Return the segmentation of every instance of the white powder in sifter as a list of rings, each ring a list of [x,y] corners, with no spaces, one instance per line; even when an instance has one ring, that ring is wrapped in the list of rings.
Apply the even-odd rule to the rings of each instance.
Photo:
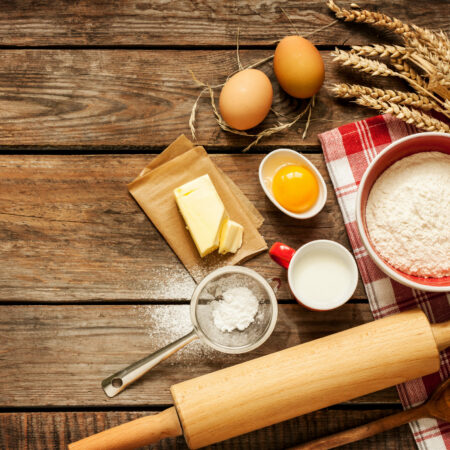
[[[425,277],[441,277],[450,276],[450,156],[440,152],[430,151],[415,154],[399,160],[381,174],[371,189],[366,208],[366,221],[370,237],[379,254],[393,266],[408,274]]]
[[[223,292],[223,300],[213,301],[211,305],[214,324],[221,332],[230,332],[236,329],[243,331],[253,322],[258,309],[259,302],[251,290],[246,287],[233,287]]]

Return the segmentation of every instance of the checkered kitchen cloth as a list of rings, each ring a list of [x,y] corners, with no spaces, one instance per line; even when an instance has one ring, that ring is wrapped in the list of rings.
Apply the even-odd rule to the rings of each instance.
[[[346,228],[368,297],[370,306],[375,319],[418,306],[425,312],[432,323],[450,320],[450,295],[443,293],[429,293],[408,288],[392,280],[379,270],[364,248],[357,229],[355,211],[357,191],[361,179],[370,162],[390,143],[409,134],[417,133],[415,127],[389,115],[383,115],[342,126],[319,135],[328,169],[343,216]],[[400,398],[404,407],[413,407],[425,401],[441,381],[449,378],[450,368],[450,350],[441,353],[441,366],[439,372],[397,386]],[[422,419],[411,424],[411,428],[419,449],[450,449],[450,423],[432,419]]]

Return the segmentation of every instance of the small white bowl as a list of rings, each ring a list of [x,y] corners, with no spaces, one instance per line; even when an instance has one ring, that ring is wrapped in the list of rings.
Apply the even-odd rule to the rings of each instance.
[[[276,207],[288,216],[298,219],[308,219],[318,214],[322,209],[325,204],[327,196],[327,189],[324,179],[314,165],[307,159],[296,151],[289,149],[277,149],[266,155],[259,165],[259,177],[260,183],[266,195]],[[294,213],[281,206],[278,201],[274,198],[272,191],[272,180],[277,171],[283,166],[293,164],[308,168],[315,176],[319,185],[319,194],[315,204],[309,209],[302,213]]]

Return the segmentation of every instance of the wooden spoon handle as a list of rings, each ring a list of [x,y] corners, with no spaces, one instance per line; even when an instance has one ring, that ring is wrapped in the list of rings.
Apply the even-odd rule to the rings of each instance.
[[[167,437],[173,437],[181,435],[182,431],[175,407],[172,407],[158,414],[143,417],[104,431],[68,445],[69,450],[132,450],[158,441]]]
[[[427,411],[423,405],[415,408],[397,413],[358,427],[318,439],[305,444],[297,445],[288,450],[325,450],[360,440],[399,426],[422,417],[427,416]]]
[[[443,350],[450,346],[450,321],[436,324],[431,324],[431,329],[439,351]]]

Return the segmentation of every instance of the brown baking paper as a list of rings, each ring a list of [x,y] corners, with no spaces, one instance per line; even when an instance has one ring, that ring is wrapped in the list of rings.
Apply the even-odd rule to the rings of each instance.
[[[262,216],[240,190],[211,160],[203,147],[195,146],[183,134],[148,165],[142,171],[136,179],[128,185],[129,191],[183,263],[194,279],[198,282],[211,271],[223,266],[238,264],[267,249],[267,245],[258,230],[263,221]],[[231,219],[244,226],[243,244],[236,254],[219,255],[216,251],[203,258],[200,257],[175,201],[173,190],[185,183],[205,174],[209,175]]]

